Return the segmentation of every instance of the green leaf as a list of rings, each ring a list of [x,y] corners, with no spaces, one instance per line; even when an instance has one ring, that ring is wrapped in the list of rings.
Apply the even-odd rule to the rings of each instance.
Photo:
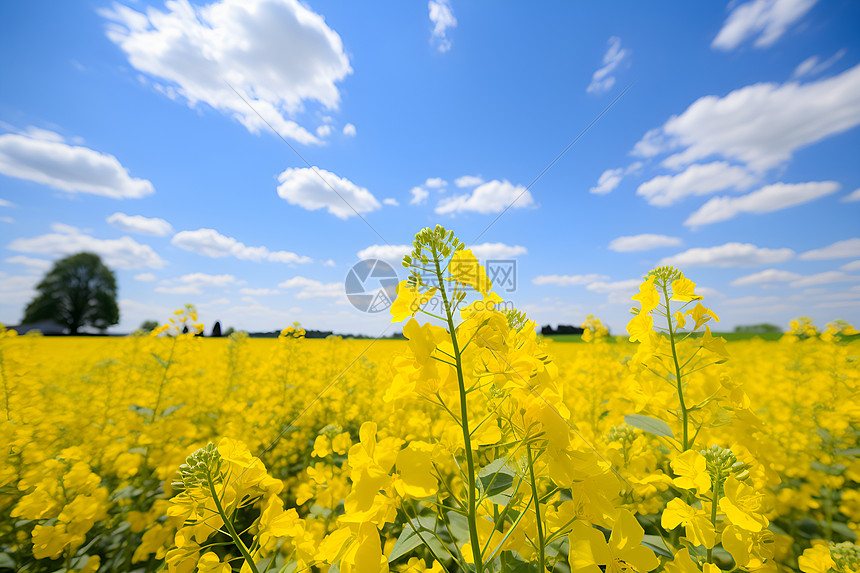
[[[492,462],[483,468],[478,474],[478,482],[484,496],[491,497],[503,493],[513,486],[514,478],[514,472],[505,465],[506,461],[503,457]]]
[[[845,524],[841,522],[833,522],[831,525],[831,529],[843,537],[853,542],[856,542],[857,536],[855,532]]]
[[[853,448],[835,449],[835,453],[839,455],[850,456],[856,456],[860,455],[860,448],[855,447]]]
[[[150,417],[153,415],[153,411],[151,408],[147,408],[142,406],[136,405],[129,405],[129,410],[134,412],[144,417]]]
[[[674,438],[672,430],[666,423],[661,420],[642,415],[637,415],[627,415],[623,418],[627,424],[651,434],[664,437],[669,437]]]
[[[15,569],[15,562],[8,553],[0,553],[0,568]]]
[[[422,545],[422,540],[408,524],[405,524],[400,536],[396,542],[388,559],[388,562],[391,563],[415,548]]]
[[[660,536],[654,535],[645,535],[642,543],[651,549],[659,555],[672,558],[673,554]]]

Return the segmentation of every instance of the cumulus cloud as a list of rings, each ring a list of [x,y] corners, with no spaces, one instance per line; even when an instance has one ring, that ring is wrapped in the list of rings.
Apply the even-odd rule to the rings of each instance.
[[[574,286],[577,285],[587,285],[608,279],[608,276],[596,274],[584,274],[582,275],[540,275],[532,279],[532,283],[536,285]]]
[[[386,198],[381,202],[385,205],[392,206],[399,206],[399,202],[396,199],[392,198]]]
[[[299,168],[289,168],[279,175],[278,195],[289,203],[311,211],[325,208],[332,215],[345,220],[353,216],[374,211],[381,208],[381,204],[370,191],[332,173],[323,169]]]
[[[515,208],[525,208],[533,205],[534,201],[530,192],[523,185],[514,185],[506,180],[502,181],[494,180],[482,184],[469,193],[445,198],[438,203],[435,209],[436,214],[454,214],[462,212],[499,213],[508,207]]]
[[[352,137],[356,135],[357,131],[356,126],[351,123],[347,123],[343,128],[343,135]]]
[[[860,238],[853,238],[845,240],[839,241],[825,247],[808,251],[801,254],[800,258],[806,260],[824,260],[844,258],[856,258],[860,257]]]
[[[306,256],[302,256],[286,251],[270,251],[267,247],[261,246],[254,247],[248,246],[234,238],[220,234],[213,229],[203,228],[193,231],[181,231],[172,238],[171,243],[182,249],[213,258],[221,258],[231,256],[243,260],[281,262],[288,263],[308,263],[313,260]]]
[[[277,289],[265,288],[243,288],[239,290],[243,294],[251,296],[260,296],[280,294]]]
[[[114,198],[140,198],[154,193],[153,184],[147,180],[131,177],[128,171],[115,156],[84,147],[65,143],[60,136],[46,137],[43,129],[25,134],[7,133],[0,136],[0,173],[8,176],[31,181],[72,193],[87,193]]]
[[[663,175],[655,177],[639,186],[636,194],[645,198],[649,204],[660,206],[669,206],[688,196],[697,195],[704,195],[731,188],[738,189],[744,189],[754,184],[757,178],[743,167],[730,164],[726,162],[713,162],[706,164],[693,164],[682,172],[675,175]]]
[[[279,287],[289,289],[297,289],[296,298],[302,299],[315,298],[330,298],[345,297],[345,292],[343,283],[338,282],[326,283],[301,276],[297,276],[277,284]]]
[[[851,202],[860,201],[860,187],[841,199],[844,202]]]
[[[598,281],[590,283],[586,287],[587,290],[600,293],[605,293],[634,292],[638,290],[638,286],[643,281],[640,279],[629,279],[627,280],[610,282]]]
[[[848,275],[841,271],[827,271],[803,277],[802,277],[790,283],[791,287],[805,287],[836,283],[860,281],[860,276],[854,275]]]
[[[460,177],[455,180],[455,185],[460,188],[475,187],[485,182],[481,176],[475,176],[465,175]]]
[[[527,254],[527,249],[519,245],[509,245],[502,243],[491,243],[487,242],[482,244],[474,245],[468,247],[479,260],[482,261],[497,259],[507,259]]]
[[[504,243],[486,243],[468,246],[479,261],[502,259],[507,259],[527,254],[527,248],[519,245],[508,245]],[[411,253],[413,249],[413,245],[372,245],[359,251],[356,256],[361,260],[368,259],[381,259],[396,264],[398,267],[404,256]]]
[[[111,215],[106,219],[108,223],[126,232],[155,236],[166,236],[173,232],[172,226],[165,220],[158,218],[150,218],[138,215],[129,215],[119,212]]]
[[[453,14],[449,0],[432,0],[428,3],[429,17],[434,26],[431,35],[431,43],[442,53],[449,51],[451,48],[451,41],[448,37],[448,29],[453,28],[457,26],[457,21]]]
[[[789,28],[803,17],[815,4],[817,0],[753,0],[743,4],[735,6],[712,43],[712,48],[729,51],[736,48],[745,41],[754,39],[754,47],[759,48],[766,48],[771,46],[784,35]]]
[[[133,280],[141,282],[153,282],[157,280],[156,274],[146,272],[148,273],[141,273],[133,276]]]
[[[629,50],[621,49],[621,40],[617,37],[611,37],[608,41],[609,47],[603,58],[602,67],[595,71],[586,92],[600,94],[605,92],[612,88],[616,80],[613,73],[625,58],[630,54]]]
[[[110,268],[135,269],[146,267],[158,269],[164,267],[166,263],[150,246],[138,243],[130,237],[124,236],[118,239],[99,239],[86,234],[74,227],[61,224],[53,224],[51,227],[53,232],[31,238],[17,238],[7,245],[8,250],[32,254],[41,254],[56,257],[62,257],[84,251],[98,254]]]
[[[52,261],[19,255],[5,258],[5,262],[13,264],[19,264],[25,266],[29,271],[39,273],[47,272],[53,265]]]
[[[841,270],[850,272],[855,271],[860,271],[860,260],[856,260],[845,264],[840,267]]]
[[[727,220],[732,218],[741,213],[753,213],[758,214],[771,212],[806,203],[836,192],[841,187],[838,183],[830,181],[793,184],[779,183],[767,186],[741,197],[716,197],[709,200],[696,211],[683,223],[687,226],[695,227]]]
[[[627,252],[644,251],[662,247],[674,246],[678,246],[682,244],[681,238],[655,234],[640,234],[632,236],[622,236],[612,240],[607,248],[617,252]]]
[[[193,6],[187,2],[167,2],[165,12],[151,7],[142,12],[118,3],[98,12],[108,20],[107,35],[126,55],[131,66],[153,81],[157,89],[185,102],[192,108],[202,102],[239,121],[253,134],[267,128],[263,120],[231,89],[230,84],[281,135],[305,144],[321,142],[318,138],[291,118],[304,110],[306,102],[317,102],[327,109],[336,109],[341,101],[338,85],[352,70],[340,36],[326,24],[325,19],[298,0],[221,0],[202,6]]]
[[[671,118],[660,128],[648,132],[634,149],[634,154],[651,156],[678,148],[684,148],[663,161],[668,167],[675,168],[715,155],[742,162],[755,171],[770,169],[788,160],[797,149],[860,125],[860,98],[855,97],[860,90],[860,64],[834,77],[804,84],[790,82],[785,84],[761,83],[737,89],[724,97],[706,96],[698,99],[681,114]]]
[[[747,275],[734,280],[730,284],[733,286],[746,286],[758,284],[765,284],[794,281],[803,277],[800,274],[788,271],[775,269],[767,269],[762,271]]]
[[[39,279],[37,275],[27,275],[19,276],[13,275],[0,271],[0,299],[3,303],[8,304],[22,305],[32,300],[35,295],[35,287]]]
[[[429,195],[429,192],[421,187],[417,186],[410,189],[410,194],[412,195],[412,199],[410,200],[410,204],[417,205],[423,204],[426,200]]]
[[[245,283],[237,279],[234,275],[228,274],[213,275],[199,272],[195,273],[190,273],[174,279],[168,279],[161,282],[160,286],[156,287],[154,291],[165,294],[202,294],[204,289],[208,287],[223,287]]]
[[[700,248],[692,248],[678,254],[662,259],[658,265],[670,265],[682,268],[690,266],[732,267],[754,266],[782,262],[794,257],[795,252],[787,248],[773,249],[758,247],[752,244],[746,243],[731,242],[719,246]]]
[[[404,256],[412,252],[413,248],[412,245],[372,245],[364,249],[360,250],[357,254],[358,259],[362,260],[369,259],[380,259],[398,264],[401,262]]]
[[[447,181],[446,181],[440,177],[435,177],[433,178],[429,178],[425,181],[424,186],[433,189],[437,189],[441,190],[448,185]]]
[[[590,188],[589,192],[593,194],[607,194],[614,190],[620,183],[623,177],[623,168],[618,168],[616,169],[609,169],[604,171],[599,178],[596,186]]]
[[[15,204],[9,201],[4,199],[0,199],[0,207],[13,207],[16,205]]]

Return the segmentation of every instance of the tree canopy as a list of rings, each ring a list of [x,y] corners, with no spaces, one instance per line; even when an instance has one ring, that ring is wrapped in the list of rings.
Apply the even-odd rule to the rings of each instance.
[[[70,334],[77,334],[79,329],[84,326],[91,326],[103,330],[119,322],[119,309],[117,303],[117,284],[114,272],[105,265],[97,254],[82,252],[57,261],[41,282],[37,286],[37,295],[26,308],[23,323],[30,323],[46,320],[52,320],[69,329]]]

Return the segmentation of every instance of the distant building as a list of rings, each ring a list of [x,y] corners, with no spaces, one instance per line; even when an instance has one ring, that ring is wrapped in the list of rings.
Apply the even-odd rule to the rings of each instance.
[[[66,334],[67,328],[61,325],[52,320],[45,320],[32,323],[6,327],[10,330],[14,330],[21,335],[26,334],[32,331],[38,331],[45,335],[62,335]]]

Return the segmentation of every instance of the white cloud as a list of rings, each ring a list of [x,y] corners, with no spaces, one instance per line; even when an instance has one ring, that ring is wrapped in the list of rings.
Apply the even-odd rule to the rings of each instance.
[[[128,232],[154,236],[165,236],[173,232],[172,226],[165,220],[158,218],[149,218],[138,215],[129,215],[119,212],[109,216],[106,220],[108,223],[124,231]]]
[[[792,83],[781,84],[761,83],[737,89],[724,97],[706,96],[698,99],[679,116],[673,116],[660,129],[649,131],[635,147],[634,153],[647,156],[680,147],[685,149],[663,161],[665,165],[675,168],[715,155],[740,161],[757,171],[766,170],[788,160],[797,149],[860,125],[860,98],[855,97],[860,90],[860,64],[834,77],[804,84]]]
[[[431,44],[435,45],[440,52],[444,53],[451,49],[451,41],[448,37],[447,32],[448,28],[452,28],[457,26],[457,21],[453,14],[449,0],[430,0],[428,4],[429,14],[430,19],[434,26],[431,35]]]
[[[527,254],[527,248],[517,245],[509,245],[502,243],[488,243],[473,245],[468,247],[479,261],[483,261],[497,259],[507,259],[521,255]]]
[[[155,274],[151,273],[141,273],[133,276],[134,281],[145,282],[153,282],[158,279]]]
[[[52,267],[53,263],[52,261],[19,255],[5,258],[5,262],[13,264],[19,264],[25,266],[31,272],[43,273],[48,271]]]
[[[724,50],[733,50],[746,40],[755,39],[754,44],[755,48],[766,48],[772,46],[793,24],[799,20],[813,7],[817,0],[753,0],[733,8],[726,21],[712,43],[712,48]]]
[[[533,284],[538,285],[572,286],[577,285],[586,285],[591,284],[608,279],[607,276],[596,274],[586,274],[584,275],[542,275],[535,277],[532,281]]]
[[[732,299],[728,299],[722,302],[723,305],[739,306],[765,305],[774,303],[780,301],[780,297],[774,296],[764,296],[751,295]]]
[[[280,262],[289,263],[308,263],[313,260],[308,257],[285,251],[271,251],[264,246],[250,247],[234,238],[223,235],[212,229],[202,228],[194,231],[181,231],[172,238],[171,243],[180,248],[212,258],[219,258],[231,256],[244,260]]]
[[[854,275],[848,275],[841,271],[827,271],[800,278],[790,283],[791,287],[806,287],[827,284],[860,281],[860,276]]]
[[[424,203],[429,195],[429,192],[424,189],[420,187],[416,186],[410,190],[410,194],[412,195],[412,199],[410,200],[410,204],[420,205]]]
[[[290,203],[311,211],[325,208],[332,215],[345,220],[359,213],[368,213],[380,208],[381,204],[370,191],[332,173],[323,169],[297,168],[288,168],[278,176],[280,184],[277,189],[278,195]]]
[[[227,84],[232,85],[278,133],[302,143],[319,143],[318,138],[289,118],[303,111],[306,102],[316,101],[328,109],[336,109],[341,101],[337,83],[345,78],[352,70],[340,36],[326,25],[324,18],[297,0],[224,0],[198,7],[185,2],[167,2],[165,13],[149,6],[144,14],[116,2],[112,8],[98,11],[108,22],[107,36],[124,51],[132,67],[153,80],[161,91],[186,101],[191,108],[202,102],[238,120],[253,134],[267,128],[264,122]]]
[[[253,296],[260,296],[280,294],[277,289],[263,288],[243,288],[239,290],[243,294]]]
[[[825,247],[808,251],[801,254],[800,258],[806,260],[823,260],[843,258],[856,258],[860,257],[860,238],[846,239],[848,240],[839,241]]]
[[[684,222],[685,226],[695,227],[727,220],[732,218],[741,213],[767,213],[806,203],[836,192],[841,187],[838,183],[830,181],[793,184],[778,183],[767,186],[741,197],[714,197],[703,205]]]
[[[398,267],[404,256],[412,252],[414,246],[410,245],[372,245],[364,249],[360,250],[357,254],[358,260],[373,259],[381,259],[386,261],[396,263]]]
[[[856,260],[845,264],[840,267],[841,270],[850,272],[855,271],[860,271],[860,260]]]
[[[599,178],[596,186],[589,189],[589,192],[593,194],[607,194],[614,190],[620,183],[623,177],[623,168],[618,168],[616,169],[609,169],[604,171]]]
[[[586,289],[590,291],[602,293],[636,292],[642,281],[641,279],[628,279],[628,280],[609,282],[597,281],[587,285]]]
[[[629,50],[621,49],[621,40],[617,37],[611,37],[608,41],[609,47],[602,60],[603,66],[594,72],[590,83],[586,91],[589,93],[595,93],[599,94],[608,91],[615,83],[615,78],[612,74],[623,60],[629,55]]]
[[[237,280],[235,276],[230,274],[224,274],[214,275],[198,272],[186,274],[178,278],[163,280],[159,286],[155,288],[156,292],[167,294],[202,294],[204,288],[212,287],[221,288],[232,285],[244,284],[245,281]]]
[[[9,176],[51,186],[56,189],[72,193],[89,193],[114,198],[140,198],[154,193],[153,185],[148,180],[131,177],[127,169],[113,155],[102,153],[86,147],[71,145],[53,139],[37,138],[21,134],[7,133],[0,136],[0,173]]]
[[[11,224],[15,222],[14,218],[6,216],[2,216],[1,218],[0,216],[0,221]]]
[[[394,206],[399,206],[399,202],[396,199],[392,198],[386,198],[381,202],[385,205]]]
[[[343,135],[352,137],[356,135],[357,131],[356,126],[351,123],[347,123],[343,128]]]
[[[745,286],[757,284],[764,284],[780,282],[790,282],[802,278],[802,274],[776,269],[767,269],[762,271],[741,277],[732,281],[730,286]]]
[[[460,177],[455,180],[455,185],[460,188],[471,187],[475,187],[485,182],[481,176],[475,176],[465,175]]]
[[[4,199],[0,199],[0,207],[13,207],[16,205],[15,204],[9,201]]]
[[[299,299],[318,298],[330,298],[345,297],[345,292],[343,283],[337,282],[325,283],[312,279],[300,276],[297,276],[277,284],[280,288],[299,289],[295,297]]]
[[[632,236],[622,236],[612,240],[608,247],[611,250],[619,252],[625,252],[644,251],[662,247],[677,246],[683,244],[680,238],[656,234],[642,234]]]
[[[26,275],[20,276],[10,275],[4,272],[0,271],[0,290],[2,302],[6,304],[23,305],[32,300],[35,295],[35,287],[39,279],[37,275]]]
[[[820,62],[818,56],[811,56],[798,65],[792,76],[794,78],[800,78],[806,76],[812,76],[817,75],[830,67],[845,55],[846,49],[841,49],[828,59]]]
[[[522,185],[514,185],[506,180],[502,181],[494,180],[476,187],[471,193],[446,198],[439,202],[435,209],[436,214],[451,214],[471,211],[485,214],[490,213],[499,213],[509,206],[513,208],[524,208],[533,205],[534,201],[530,192]]]
[[[331,133],[332,129],[330,125],[325,124],[318,127],[317,126],[316,133],[320,138],[324,138],[328,137]]]
[[[732,165],[726,162],[714,162],[706,164],[693,164],[682,172],[675,175],[664,175],[658,176],[640,185],[636,194],[645,197],[649,204],[660,206],[669,206],[690,195],[704,195],[731,188],[738,189],[745,189],[755,183],[756,177],[740,166]]]
[[[671,265],[682,269],[691,266],[736,267],[752,266],[782,262],[793,258],[795,253],[791,249],[785,248],[775,249],[763,248],[747,243],[730,242],[723,245],[703,248],[692,248],[678,254],[662,259],[658,265]]]
[[[335,267],[336,265],[336,263],[331,259],[325,260],[322,264],[327,267]]]
[[[49,255],[56,257],[65,256],[84,251],[96,253],[101,256],[107,266],[124,269],[153,268],[162,268],[166,263],[150,246],[139,243],[127,236],[116,239],[99,239],[86,234],[74,227],[60,224],[53,224],[51,228],[54,232],[31,238],[17,238],[6,247],[10,250],[27,253]]]
[[[447,181],[446,181],[440,177],[436,177],[434,178],[429,178],[425,181],[424,186],[433,189],[438,189],[440,190],[448,185]]]
[[[860,201],[860,187],[841,199],[844,202],[853,202]]]

